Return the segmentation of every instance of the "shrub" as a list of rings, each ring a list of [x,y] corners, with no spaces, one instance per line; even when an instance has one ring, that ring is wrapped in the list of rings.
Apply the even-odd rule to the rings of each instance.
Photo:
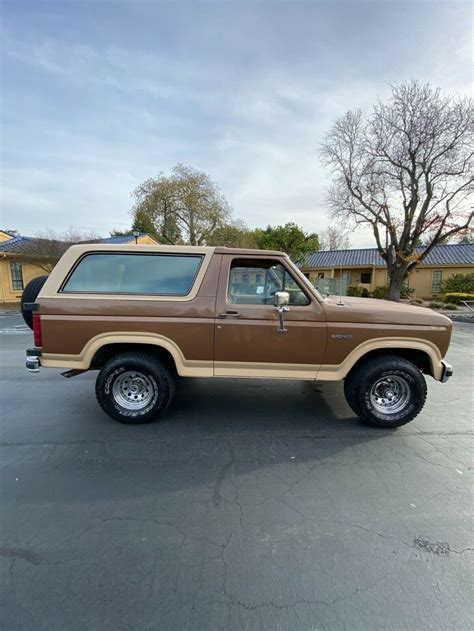
[[[400,297],[403,299],[409,298],[411,294],[413,294],[415,290],[413,288],[409,288],[407,284],[403,283],[400,289]]]
[[[388,287],[386,286],[380,286],[375,288],[372,292],[372,298],[379,299],[386,299],[388,296]]]
[[[448,278],[441,283],[443,293],[474,293],[474,273],[470,273],[465,275],[461,274],[456,274]]]
[[[361,297],[363,294],[363,288],[358,286],[351,285],[347,287],[347,296],[357,297]]]
[[[443,309],[446,310],[451,310],[453,311],[458,309],[458,308],[455,304],[449,303],[445,303]]]
[[[367,298],[370,296],[369,291],[368,292],[367,288],[362,288],[362,297]]]
[[[462,301],[470,301],[474,300],[474,293],[465,293],[457,292],[455,293],[446,293],[444,296],[444,301],[447,303],[458,304]]]
[[[438,301],[434,301],[429,303],[429,307],[433,309],[444,309],[445,305],[443,302]]]
[[[415,298],[410,300],[410,304],[415,305],[419,305],[423,304],[423,300],[419,298]]]

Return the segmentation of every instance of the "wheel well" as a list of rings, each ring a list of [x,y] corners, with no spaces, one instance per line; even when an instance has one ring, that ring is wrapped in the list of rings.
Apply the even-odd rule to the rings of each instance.
[[[168,368],[172,369],[175,373],[177,372],[174,358],[168,350],[160,346],[152,344],[120,343],[111,343],[105,345],[98,349],[91,360],[90,370],[99,369],[108,361],[112,358],[121,353],[132,350],[137,350],[144,351],[160,360],[166,364]]]
[[[409,361],[419,368],[421,372],[427,375],[433,376],[433,372],[430,358],[427,352],[417,349],[396,348],[392,348],[376,349],[367,353],[355,363],[350,372],[366,360],[373,357],[377,357],[389,355],[395,355],[403,358]]]

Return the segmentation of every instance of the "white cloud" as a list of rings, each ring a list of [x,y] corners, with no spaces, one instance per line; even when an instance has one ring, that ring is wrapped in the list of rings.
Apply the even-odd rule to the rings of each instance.
[[[72,27],[44,33],[35,22],[28,33],[22,21],[11,20],[5,32],[4,50],[13,71],[5,79],[3,118],[2,222],[29,234],[48,224],[63,230],[76,221],[84,229],[108,230],[129,225],[130,191],[143,180],[182,161],[209,172],[227,196],[236,213],[252,226],[297,221],[310,231],[321,231],[329,224],[322,205],[327,176],[319,164],[316,148],[335,116],[352,107],[368,108],[376,97],[388,94],[388,83],[416,76],[468,94],[470,75],[469,29],[459,22],[462,13],[437,18],[434,9],[425,31],[418,21],[412,33],[406,30],[406,16],[384,20],[384,11],[393,11],[393,5],[378,8],[371,23],[358,4],[349,15],[324,6],[282,4],[277,12],[266,7],[234,6],[175,18],[173,33],[162,32],[150,6],[132,11],[140,26],[134,34],[132,24],[118,23],[121,44],[111,35],[114,15],[99,28],[100,37],[92,37],[90,29],[81,39]],[[371,234],[361,231],[352,236],[353,245],[372,246]],[[360,20],[358,37],[348,15]],[[173,11],[161,16],[168,28]]]

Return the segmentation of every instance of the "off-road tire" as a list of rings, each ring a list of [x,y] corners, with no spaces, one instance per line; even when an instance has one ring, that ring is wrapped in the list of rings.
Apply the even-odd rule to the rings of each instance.
[[[426,398],[427,390],[426,383],[423,373],[411,362],[403,358],[393,355],[387,355],[370,358],[362,362],[351,371],[345,380],[344,389],[347,402],[362,422],[373,427],[388,428],[396,428],[409,422],[415,418],[423,408]],[[375,407],[371,395],[372,388],[379,380],[391,376],[401,379],[406,385],[408,393],[408,399],[403,408],[396,412],[384,413]]]
[[[96,380],[95,390],[98,403],[105,413],[117,421],[128,424],[139,424],[152,422],[166,410],[173,397],[175,389],[175,376],[170,368],[162,361],[150,353],[139,351],[129,351],[118,354],[108,361],[100,370]],[[135,372],[145,377],[147,382],[152,387],[152,393],[150,401],[143,409],[128,409],[119,403],[114,392],[114,384],[123,374]]]
[[[46,274],[32,279],[25,287],[22,293],[21,300],[21,311],[24,321],[31,330],[33,327],[33,311],[25,310],[24,305],[26,303],[34,303],[48,277]]]

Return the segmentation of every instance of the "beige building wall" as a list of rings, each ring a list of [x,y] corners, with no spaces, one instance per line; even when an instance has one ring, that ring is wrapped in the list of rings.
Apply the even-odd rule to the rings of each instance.
[[[10,234],[3,232],[5,231],[0,230],[0,242],[3,242],[11,239],[12,238]]]
[[[414,296],[421,298],[430,298],[437,295],[439,293],[432,290],[434,272],[441,272],[441,281],[444,281],[451,276],[458,274],[467,275],[465,274],[474,273],[474,265],[469,267],[453,266],[425,267],[416,268],[409,276],[409,286],[415,289]]]
[[[33,264],[23,261],[18,257],[10,256],[0,259],[0,303],[18,303],[21,298],[22,290],[14,290],[13,285],[10,265],[10,261],[18,261],[22,263],[23,281],[24,286],[35,277],[47,274],[45,270]]]
[[[137,242],[140,244],[153,245],[157,245],[160,243],[154,239],[154,238],[147,234],[142,236],[138,237]],[[133,240],[131,243],[133,244]]]

